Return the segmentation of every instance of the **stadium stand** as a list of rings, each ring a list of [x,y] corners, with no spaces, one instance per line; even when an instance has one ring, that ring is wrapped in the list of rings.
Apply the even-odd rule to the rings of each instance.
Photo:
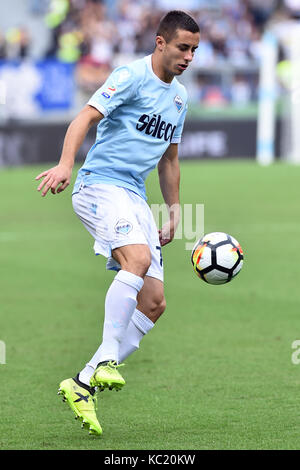
[[[171,9],[183,9],[181,0],[10,0],[1,5],[0,26],[0,103],[5,94],[5,106],[0,104],[0,144],[1,149],[0,164],[16,163],[26,157],[26,161],[35,162],[42,158],[48,160],[56,156],[66,125],[88,100],[92,93],[101,86],[113,68],[152,52],[154,45],[153,37],[160,19],[165,12]],[[299,21],[300,0],[186,0],[183,7],[195,17],[201,28],[201,40],[192,65],[179,79],[187,86],[189,94],[189,112],[181,151],[183,156],[189,158],[253,157],[255,152],[257,105],[259,82],[259,68],[263,35],[266,28],[287,28],[290,20]],[[50,152],[49,146],[44,146],[43,135],[52,131],[57,147]],[[21,158],[19,148],[23,149]]]
[[[103,82],[115,65],[138,56],[151,53],[153,49],[153,35],[156,30],[159,20],[165,11],[182,7],[182,2],[175,0],[146,0],[142,1],[130,0],[30,0],[23,3],[23,23],[15,24],[9,14],[6,26],[0,23],[0,58],[12,60],[33,57],[56,59],[65,63],[75,64],[75,73],[77,84],[82,93],[90,94]],[[274,0],[259,1],[255,0],[188,0],[185,4],[185,9],[193,14],[200,25],[202,35],[200,44],[193,67],[194,73],[191,82],[191,100],[208,105],[245,104],[256,99],[257,79],[257,65],[259,60],[261,35],[266,24],[275,15],[286,8],[286,3]],[[34,34],[37,28],[31,26],[32,17],[47,30],[47,34]],[[36,55],[36,42],[43,44]],[[11,6],[18,1],[14,0]]]

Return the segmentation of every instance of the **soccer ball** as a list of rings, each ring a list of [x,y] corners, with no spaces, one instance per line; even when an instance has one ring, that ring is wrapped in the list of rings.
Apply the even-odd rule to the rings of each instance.
[[[194,270],[199,277],[206,282],[214,285],[227,283],[233,279],[240,271],[243,265],[243,251],[237,240],[228,234],[221,232],[213,232],[204,236],[199,240],[198,240],[193,249],[191,259]]]

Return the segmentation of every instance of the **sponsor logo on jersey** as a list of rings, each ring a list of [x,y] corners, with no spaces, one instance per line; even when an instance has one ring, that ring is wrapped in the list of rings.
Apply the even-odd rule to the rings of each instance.
[[[131,231],[133,227],[131,223],[125,219],[120,219],[115,226],[115,232],[120,234],[124,234],[126,235]]]
[[[174,126],[170,123],[168,123],[162,119],[161,115],[154,114],[150,116],[144,113],[139,119],[136,125],[136,129],[141,132],[145,132],[146,135],[150,135],[158,139],[163,139],[166,141],[171,141],[176,128],[176,126]]]
[[[182,110],[183,106],[183,102],[182,98],[178,95],[176,95],[174,99],[174,102],[176,107],[179,113]]]
[[[101,93],[106,99],[110,99],[115,92],[117,91],[116,87],[111,85],[112,86],[110,86]]]

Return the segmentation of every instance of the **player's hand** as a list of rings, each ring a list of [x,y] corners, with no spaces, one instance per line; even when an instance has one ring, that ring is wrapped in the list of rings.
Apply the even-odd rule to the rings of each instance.
[[[164,224],[162,228],[159,230],[158,231],[160,244],[162,247],[169,243],[173,240],[175,234],[176,228],[173,221],[169,221],[168,222]]]
[[[37,189],[38,191],[42,191],[42,196],[44,197],[50,189],[52,194],[63,192],[70,183],[72,172],[72,170],[68,167],[60,164],[56,166],[39,174],[35,179],[38,180],[43,179]]]
[[[169,207],[169,221],[164,224],[160,230],[158,230],[160,244],[163,246],[171,242],[173,239],[175,235],[176,230],[179,224],[181,216],[181,208],[179,203],[176,203]]]

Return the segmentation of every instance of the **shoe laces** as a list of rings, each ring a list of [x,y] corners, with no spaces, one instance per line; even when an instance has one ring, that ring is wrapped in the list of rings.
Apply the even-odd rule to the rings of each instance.
[[[107,367],[108,366],[112,368],[116,368],[115,369],[119,368],[123,366],[125,366],[125,364],[124,363],[118,364],[114,361],[110,361],[107,363]]]

